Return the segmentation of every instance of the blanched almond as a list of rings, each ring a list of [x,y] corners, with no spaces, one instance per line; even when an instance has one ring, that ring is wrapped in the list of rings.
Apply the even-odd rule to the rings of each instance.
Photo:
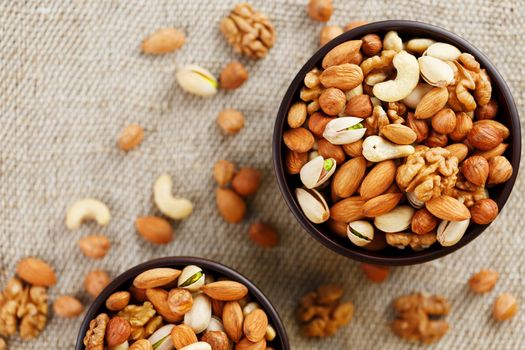
[[[219,281],[217,282],[209,283],[203,286],[201,289],[204,293],[213,299],[217,300],[226,301],[233,301],[241,299],[247,295],[248,289],[242,284],[238,282],[234,281]]]
[[[462,221],[470,218],[471,216],[469,211],[467,207],[462,203],[456,199],[449,196],[443,195],[432,199],[426,202],[425,205],[429,212],[435,216],[443,220],[450,221]]]

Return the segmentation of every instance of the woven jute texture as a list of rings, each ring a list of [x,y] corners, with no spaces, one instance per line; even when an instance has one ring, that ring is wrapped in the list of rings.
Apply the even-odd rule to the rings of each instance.
[[[76,294],[87,306],[91,300],[83,291],[84,276],[92,269],[106,269],[113,277],[136,264],[152,258],[173,255],[195,255],[213,259],[235,268],[253,280],[275,304],[286,326],[293,349],[415,349],[420,347],[399,341],[387,327],[393,317],[390,302],[397,295],[422,290],[447,296],[452,304],[449,333],[430,349],[524,349],[525,309],[511,322],[496,324],[489,315],[495,295],[506,290],[516,295],[525,303],[524,180],[521,176],[505,209],[487,231],[466,248],[432,263],[395,269],[387,282],[378,286],[366,281],[357,264],[324,248],[301,229],[285,205],[278,190],[271,163],[271,143],[274,120],[281,98],[295,73],[316,49],[320,24],[312,22],[305,13],[306,0],[253,1],[253,5],[267,14],[276,25],[277,41],[267,58],[256,62],[242,59],[251,76],[243,88],[205,99],[183,93],[173,78],[177,65],[195,62],[217,74],[225,63],[237,58],[219,32],[218,21],[232,8],[236,1],[170,0],[129,1],[75,0],[50,0],[38,1],[0,0],[0,282],[2,286],[13,273],[17,260],[31,254],[49,261],[56,269],[59,283],[50,290],[52,300],[57,293]],[[473,0],[454,1],[420,0],[381,1],[377,0],[334,0],[337,9],[330,23],[342,25],[352,20],[412,19],[437,24],[463,36],[486,53],[509,83],[520,111],[525,115],[525,51],[522,40],[525,35],[525,13],[523,1]],[[310,340],[301,337],[293,313],[300,296],[321,283],[339,282],[346,287],[346,297],[357,305],[352,324],[330,339]],[[213,195],[212,164],[223,157],[240,165],[261,168],[264,177],[259,193],[249,201],[249,215],[241,225],[226,224],[217,214]],[[176,239],[168,246],[156,247],[144,242],[135,232],[134,221],[137,216],[158,213],[152,202],[152,185],[157,175],[166,172],[173,176],[176,193],[194,201],[196,211],[188,220],[175,224]],[[83,197],[97,197],[109,205],[113,217],[107,228],[89,224],[72,233],[63,225],[67,206]],[[52,316],[44,333],[31,343],[10,339],[10,349],[73,349],[81,319],[64,321]],[[138,51],[141,40],[157,28],[170,26],[182,28],[187,34],[187,44],[178,52],[160,57],[146,57]],[[248,223],[261,219],[277,226],[282,238],[279,247],[268,251],[252,245],[247,236]],[[81,237],[100,232],[110,237],[113,246],[107,256],[97,262],[81,255],[75,242]],[[502,274],[494,292],[478,297],[468,292],[466,282],[471,273],[485,267],[495,268]],[[215,123],[217,113],[228,106],[245,112],[247,126],[235,137],[222,136]],[[133,121],[145,126],[145,140],[138,149],[126,154],[116,147],[116,138],[122,128]]]

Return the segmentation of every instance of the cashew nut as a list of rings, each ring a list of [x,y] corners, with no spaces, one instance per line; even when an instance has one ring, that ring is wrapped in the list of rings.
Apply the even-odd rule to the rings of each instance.
[[[430,46],[436,42],[433,39],[417,38],[416,39],[412,39],[407,42],[406,46],[406,50],[410,52],[414,52],[419,54],[423,54],[426,49]]]
[[[403,44],[402,39],[401,39],[396,31],[389,31],[385,36],[383,42],[383,49],[386,50],[393,50],[397,52],[399,52],[403,50]]]
[[[172,187],[173,183],[171,178],[168,174],[163,174],[156,179],[154,186],[154,201],[160,211],[167,216],[176,220],[181,220],[187,218],[193,212],[193,204],[188,200],[184,198],[177,198],[172,195]]]
[[[461,54],[461,51],[453,45],[446,43],[438,42],[429,46],[423,55],[437,58],[443,61],[454,61],[458,59]]]
[[[432,86],[428,84],[424,83],[419,83],[406,98],[405,97],[402,101],[407,107],[415,109],[425,94],[431,90]]]
[[[417,59],[412,55],[405,51],[401,51],[393,58],[393,64],[397,71],[396,79],[376,84],[373,89],[373,94],[382,101],[389,102],[395,102],[403,99],[409,95],[416,86],[419,80],[419,65]]]
[[[407,156],[415,152],[415,148],[410,145],[397,145],[388,141],[380,136],[372,135],[365,139],[362,146],[363,148],[362,154],[368,161],[375,162],[379,162],[390,159],[402,158]]]
[[[108,207],[102,202],[96,199],[90,198],[86,198],[76,202],[68,208],[66,219],[66,225],[68,229],[73,230],[78,229],[84,220],[95,220],[99,225],[104,226],[109,223],[111,216]]]

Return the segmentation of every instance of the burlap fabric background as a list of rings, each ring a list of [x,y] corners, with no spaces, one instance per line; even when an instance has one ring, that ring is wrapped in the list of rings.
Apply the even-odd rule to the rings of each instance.
[[[11,275],[19,258],[34,254],[52,263],[60,279],[50,294],[69,293],[79,296],[87,306],[91,300],[83,291],[83,276],[92,269],[106,269],[114,276],[134,265],[149,259],[169,255],[196,255],[214,259],[233,267],[253,279],[275,304],[285,322],[293,349],[417,349],[392,335],[387,325],[393,316],[389,305],[394,296],[421,289],[447,296],[453,305],[450,334],[428,349],[524,349],[525,308],[513,321],[497,325],[489,315],[494,296],[503,291],[513,292],[525,303],[523,216],[525,183],[522,176],[502,214],[486,233],[464,249],[438,261],[419,266],[396,268],[387,282],[378,286],[365,280],[356,264],[322,247],[301,229],[286,207],[277,188],[271,162],[271,138],[276,111],[291,78],[316,49],[320,25],[310,21],[305,12],[305,0],[253,1],[254,5],[270,16],[277,29],[277,42],[266,59],[256,62],[242,59],[250,71],[250,80],[237,92],[221,92],[213,99],[202,99],[183,93],[173,80],[176,64],[197,63],[217,74],[226,62],[237,58],[218,31],[218,22],[237,1],[100,1],[96,0],[48,1],[5,0],[0,2],[0,224],[1,284]],[[522,114],[525,106],[524,58],[525,12],[522,1],[473,0],[455,1],[414,0],[410,1],[334,0],[337,8],[331,22],[343,24],[351,20],[412,19],[438,24],[465,37],[487,54],[507,80]],[[333,338],[318,341],[301,338],[293,316],[298,297],[320,283],[342,282],[357,311],[350,326]],[[259,167],[265,175],[259,192],[249,203],[250,213],[242,225],[226,225],[215,211],[211,167],[218,158],[231,159],[241,165]],[[138,238],[133,226],[135,217],[156,212],[151,197],[154,178],[165,171],[173,175],[176,192],[193,200],[196,210],[189,219],[176,225],[176,239],[169,246],[155,247]],[[94,196],[109,204],[113,217],[110,225],[103,229],[91,224],[71,233],[64,226],[65,209],[74,201],[85,196]],[[35,342],[10,341],[10,349],[73,349],[80,320],[64,321],[52,316],[44,333]],[[145,57],[139,53],[138,44],[148,33],[165,26],[183,27],[188,37],[185,47],[177,53],[159,57]],[[246,236],[248,223],[260,219],[273,223],[281,232],[281,245],[271,251],[255,247]],[[495,291],[482,297],[469,294],[465,283],[471,273],[483,267],[495,267],[502,275]],[[98,262],[82,257],[75,242],[82,236],[99,232],[109,235],[113,245],[108,255]],[[218,111],[226,107],[236,107],[246,114],[246,127],[235,137],[223,137],[214,123]],[[133,121],[146,127],[145,139],[140,148],[126,155],[115,147],[116,138],[122,128]]]

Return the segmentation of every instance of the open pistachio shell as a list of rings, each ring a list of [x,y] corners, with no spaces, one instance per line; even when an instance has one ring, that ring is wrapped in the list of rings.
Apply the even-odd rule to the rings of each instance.
[[[331,143],[335,145],[340,145],[352,143],[359,140],[365,135],[366,129],[361,123],[363,120],[362,118],[350,117],[340,117],[332,120],[326,125],[323,137]]]
[[[424,202],[420,201],[415,194],[416,193],[411,192],[407,192],[406,195],[409,202],[414,208],[419,209],[423,207],[424,206]]]
[[[196,65],[186,65],[177,70],[176,75],[176,79],[180,86],[186,91],[204,97],[215,95],[217,92],[218,85],[217,81],[209,71]]]
[[[443,61],[437,58],[430,56],[423,56],[418,59],[420,69],[421,77],[429,84],[436,87],[446,87],[454,82],[454,72],[450,65]]]
[[[331,158],[325,159],[321,156],[317,156],[302,167],[300,171],[300,178],[305,187],[309,189],[318,187],[324,183],[332,176],[336,169],[336,163],[335,159]]]
[[[209,325],[211,321],[212,315],[212,309],[211,302],[210,298],[206,295],[201,293],[193,297],[193,305],[190,311],[184,315],[184,324],[188,326],[193,329],[196,334],[203,332]]]
[[[321,194],[314,189],[310,189],[296,188],[296,196],[299,204],[303,212],[310,221],[314,223],[319,224],[324,222],[328,220],[330,216],[330,211],[328,206],[325,200]]]
[[[194,292],[200,289],[204,285],[205,281],[205,275],[201,268],[197,266],[193,265],[188,265],[182,270],[181,274],[178,279],[177,286],[183,288],[190,290],[188,291]]]
[[[400,232],[407,229],[411,224],[411,220],[413,215],[415,211],[413,207],[407,206],[398,206],[389,212],[385,214],[375,217],[374,222],[375,226],[380,230],[384,232],[391,233]]]
[[[358,246],[364,246],[371,243],[374,237],[374,229],[372,225],[368,222],[363,220],[358,220],[360,221],[355,221],[348,224],[347,229],[347,235],[351,242]]]
[[[450,44],[441,42],[437,42],[429,46],[423,54],[425,56],[430,56],[439,59],[443,61],[454,61],[458,59],[461,54],[460,50],[454,46]]]
[[[172,350],[175,348],[170,336],[171,332],[175,325],[173,324],[167,324],[156,331],[147,339],[152,345],[154,350]]]
[[[439,225],[437,229],[437,240],[441,245],[446,247],[454,245],[462,238],[468,227],[471,219],[467,219],[462,221],[449,221],[443,220]]]

